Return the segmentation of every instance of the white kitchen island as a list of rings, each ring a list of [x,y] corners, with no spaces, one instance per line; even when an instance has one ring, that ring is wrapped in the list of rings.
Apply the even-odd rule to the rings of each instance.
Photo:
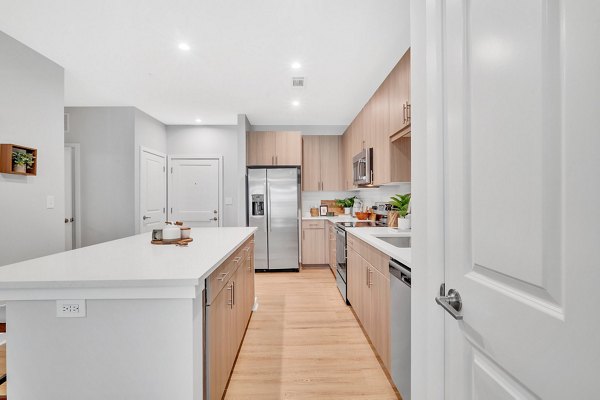
[[[8,398],[23,400],[106,399],[201,399],[203,392],[203,293],[206,278],[253,235],[255,228],[194,228],[192,234],[193,242],[187,247],[151,245],[148,233],[6,266],[0,268],[0,301],[6,302]],[[85,317],[57,318],[57,300],[85,300]]]

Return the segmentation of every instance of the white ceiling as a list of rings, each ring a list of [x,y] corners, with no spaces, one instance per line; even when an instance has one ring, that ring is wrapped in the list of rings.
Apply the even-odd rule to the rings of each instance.
[[[343,125],[351,121],[409,46],[409,0],[100,0],[92,1],[70,0],[0,0],[0,30],[29,46],[65,68],[65,105],[70,106],[135,106],[166,124],[193,124],[197,117],[207,124],[235,124],[237,113],[245,113],[253,125],[290,124]],[[306,89],[292,89],[291,76],[306,76]],[[179,42],[188,42],[192,49],[186,53],[178,49]],[[296,60],[303,65],[299,71],[292,70],[291,65]],[[292,100],[300,100],[300,107],[291,106]]]

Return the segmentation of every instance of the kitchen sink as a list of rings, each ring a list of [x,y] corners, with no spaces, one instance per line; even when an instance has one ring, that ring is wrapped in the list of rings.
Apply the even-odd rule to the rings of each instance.
[[[375,236],[375,237],[388,243],[396,247],[403,248],[410,248],[411,246],[411,237],[403,236],[390,237],[388,236]]]

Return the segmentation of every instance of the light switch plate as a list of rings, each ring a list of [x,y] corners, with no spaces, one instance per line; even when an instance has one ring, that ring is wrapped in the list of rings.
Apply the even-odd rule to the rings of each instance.
[[[86,303],[84,299],[80,299],[78,300],[56,300],[56,316],[59,318],[71,318],[86,317]]]
[[[46,208],[49,209],[54,209],[55,205],[55,197],[52,195],[47,195],[46,198]]]
[[[231,197],[225,197],[225,205],[232,205],[233,203],[233,201]]]

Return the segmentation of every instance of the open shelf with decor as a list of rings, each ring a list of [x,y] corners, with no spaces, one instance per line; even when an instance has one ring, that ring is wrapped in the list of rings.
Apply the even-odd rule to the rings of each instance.
[[[37,175],[37,149],[27,147],[19,145],[9,144],[0,144],[0,173],[33,176]]]

